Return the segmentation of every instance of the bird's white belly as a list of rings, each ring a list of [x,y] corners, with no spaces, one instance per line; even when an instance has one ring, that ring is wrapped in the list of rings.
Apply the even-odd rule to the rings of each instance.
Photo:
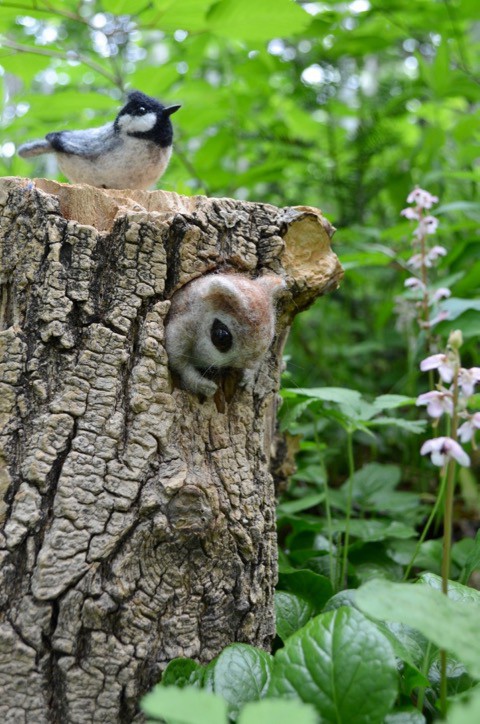
[[[171,147],[163,148],[152,142],[134,138],[126,138],[111,150],[92,159],[70,154],[62,153],[56,154],[60,171],[73,183],[83,183],[98,187],[125,189],[146,189],[156,183],[167,167],[171,154]]]

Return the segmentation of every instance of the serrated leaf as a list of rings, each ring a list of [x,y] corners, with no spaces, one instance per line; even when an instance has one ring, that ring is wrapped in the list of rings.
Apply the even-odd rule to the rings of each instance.
[[[361,610],[370,616],[383,620],[404,623],[416,629],[438,646],[444,648],[464,663],[471,675],[480,678],[480,648],[472,645],[472,641],[477,641],[479,614],[478,605],[451,600],[440,592],[425,585],[416,585],[390,582],[385,580],[372,580],[357,590],[356,603]]]
[[[162,676],[161,686],[175,686],[182,688],[189,686],[195,686],[200,687],[204,678],[205,668],[193,660],[186,658],[178,658],[169,662]]]
[[[374,625],[359,612],[351,608],[341,608],[318,616],[287,640],[284,648],[276,652],[270,694],[277,696],[296,697],[315,706],[323,721],[334,722],[341,724],[369,724],[382,721],[391,708],[397,695],[397,675],[395,658],[390,644]]]
[[[305,625],[313,615],[315,610],[313,605],[308,601],[290,592],[282,591],[275,591],[275,598],[276,626],[277,633],[283,641]]]
[[[244,703],[257,700],[263,698],[269,686],[273,664],[273,659],[270,654],[247,644],[237,643],[226,647],[212,663],[206,668],[211,676],[210,681],[216,694],[220,695],[227,702],[230,715],[236,715]]]
[[[313,707],[297,701],[292,701],[284,699],[266,699],[262,701],[250,703],[245,706],[240,713],[236,724],[317,724],[318,718]]]
[[[316,612],[320,612],[327,600],[332,596],[333,592],[332,586],[330,580],[325,576],[316,573],[307,569],[303,569],[285,572],[282,572],[279,577],[279,586],[282,588],[294,593],[309,602],[313,607]]]
[[[141,700],[140,707],[147,716],[164,719],[167,724],[227,724],[227,703],[220,697],[208,691],[189,687],[185,688],[167,687],[157,685]]]

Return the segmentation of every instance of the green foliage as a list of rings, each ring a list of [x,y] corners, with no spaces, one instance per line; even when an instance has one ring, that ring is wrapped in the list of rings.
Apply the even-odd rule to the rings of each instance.
[[[274,656],[244,644],[231,645],[206,667],[186,658],[170,662],[159,685],[142,700],[147,717],[177,724],[212,724],[235,720],[241,724],[312,724],[318,722],[413,724],[438,719],[441,673],[440,644],[448,650],[446,665],[449,723],[464,724],[479,720],[478,592],[467,586],[480,571],[478,452],[471,450],[473,465],[460,473],[448,600],[438,589],[443,552],[442,528],[435,513],[427,537],[419,538],[440,489],[430,463],[418,456],[427,426],[414,401],[427,385],[417,366],[426,353],[426,337],[405,306],[411,226],[398,215],[415,183],[439,196],[437,239],[449,251],[438,266],[434,287],[450,286],[453,295],[439,304],[448,317],[432,329],[441,350],[451,329],[463,331],[462,364],[479,366],[480,282],[478,129],[480,125],[478,1],[318,2],[284,0],[152,0],[136,5],[120,0],[0,0],[0,83],[5,101],[1,116],[0,174],[58,177],[55,167],[43,157],[28,163],[14,154],[15,146],[53,130],[94,126],[112,119],[126,89],[135,88],[183,107],[175,117],[175,151],[161,187],[184,194],[203,193],[284,205],[319,205],[338,229],[334,247],[347,271],[341,287],[298,316],[289,339],[280,422],[283,432],[298,439],[297,469],[278,505],[279,587],[276,598],[277,636]],[[470,400],[471,410],[480,410],[480,395]]]

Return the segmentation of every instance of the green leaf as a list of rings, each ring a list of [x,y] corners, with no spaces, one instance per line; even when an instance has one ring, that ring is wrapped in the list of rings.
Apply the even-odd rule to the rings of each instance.
[[[161,718],[166,720],[167,724],[227,724],[227,703],[220,697],[208,691],[191,688],[164,687],[158,684],[141,700],[140,705],[143,712],[149,717]]]
[[[318,616],[287,640],[284,648],[276,652],[270,693],[276,696],[297,697],[306,703],[313,704],[324,721],[346,724],[369,724],[382,721],[393,705],[397,694],[397,675],[395,658],[390,644],[372,623],[356,610],[351,608],[341,608]]]
[[[292,701],[285,699],[266,699],[262,701],[250,703],[245,706],[240,713],[236,724],[318,724],[318,718],[313,707],[297,701]]]
[[[379,411],[390,409],[394,409],[400,407],[416,405],[416,398],[402,395],[388,394],[378,396],[373,402],[373,407]]]
[[[162,676],[161,683],[162,686],[175,686],[182,688],[189,686],[195,686],[200,687],[202,683],[205,673],[205,668],[193,660],[186,658],[178,658],[169,662]]]
[[[299,6],[289,0],[238,0],[219,0],[209,11],[207,17],[209,28],[219,35],[250,41],[265,41],[273,38],[290,36],[299,32],[306,28],[311,21],[310,16]]]
[[[465,580],[468,580],[472,573],[477,570],[480,570],[480,531],[477,531],[473,547],[469,554],[465,563],[464,572]]]
[[[368,542],[384,540],[388,538],[408,538],[415,537],[416,533],[415,529],[398,521],[394,521],[367,519],[351,519],[349,525],[350,535]],[[346,520],[332,520],[332,532],[345,532],[346,528]]]
[[[305,625],[314,614],[314,606],[309,602],[297,595],[283,591],[275,591],[276,627],[277,633],[283,641]]]
[[[465,312],[469,310],[473,310],[480,313],[480,300],[470,299],[464,299],[451,297],[451,298],[443,301],[441,306],[442,310],[448,311],[450,321],[456,319]]]
[[[467,703],[461,703],[455,704],[448,710],[447,724],[472,724],[480,721],[480,689],[477,687],[475,691],[470,697]]]
[[[228,704],[230,715],[236,715],[244,703],[257,700],[263,698],[269,686],[270,682],[273,659],[267,652],[246,644],[236,643],[225,648],[219,655],[207,668],[214,692],[222,697]]]
[[[480,607],[480,591],[470,587],[466,586],[454,581],[449,581],[448,586],[448,597],[452,600],[475,604]],[[419,581],[439,591],[442,591],[442,581],[441,577],[430,572],[420,574]]]
[[[416,709],[412,707],[412,708],[394,712],[387,715],[384,721],[384,724],[425,724],[425,717]]]
[[[279,577],[279,587],[292,592],[310,603],[316,612],[321,611],[326,601],[332,596],[333,592],[332,586],[330,581],[326,576],[320,575],[308,569],[302,569],[289,572],[282,572]]]
[[[311,493],[313,494],[306,495],[299,499],[281,503],[278,507],[279,512],[286,513],[297,513],[316,506],[325,500],[325,493]]]
[[[440,592],[425,585],[394,583],[384,580],[372,580],[357,590],[356,603],[361,610],[370,616],[384,620],[404,623],[415,628],[434,643],[450,652],[465,664],[470,674],[475,677],[480,678],[480,648],[471,644],[478,639],[479,606],[450,599]]]

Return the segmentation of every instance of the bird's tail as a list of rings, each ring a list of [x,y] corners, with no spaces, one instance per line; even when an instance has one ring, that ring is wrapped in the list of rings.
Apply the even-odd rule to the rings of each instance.
[[[54,150],[49,142],[44,139],[40,139],[42,140],[37,140],[26,143],[20,146],[17,150],[18,155],[24,158],[36,156],[52,152]]]

